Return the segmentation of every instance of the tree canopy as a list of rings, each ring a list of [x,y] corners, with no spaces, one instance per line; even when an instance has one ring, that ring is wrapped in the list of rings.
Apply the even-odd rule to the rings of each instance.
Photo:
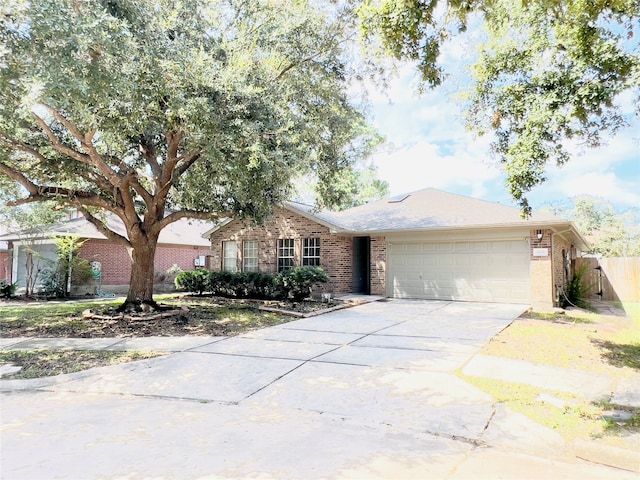
[[[591,247],[590,253],[609,257],[640,256],[640,209],[630,209],[621,213],[617,212],[613,205],[602,198],[589,195],[581,195],[572,198],[567,202],[549,205],[549,209],[554,213],[562,215],[572,220],[590,243]]]
[[[491,133],[495,137],[491,148],[505,169],[507,187],[514,200],[529,214],[530,207],[525,194],[545,180],[545,168],[550,161],[561,165],[570,159],[567,140],[595,147],[626,124],[630,102],[635,115],[640,113],[640,3],[636,0],[448,0],[443,2],[415,0],[365,0],[359,11],[366,37],[379,40],[385,52],[396,58],[416,61],[426,87],[438,86],[445,78],[447,71],[438,61],[442,45],[453,36],[466,30],[469,23],[478,23],[485,28],[486,35],[470,68],[473,80],[466,109],[468,127],[480,134]]]
[[[10,179],[21,186],[25,194],[12,205],[50,200],[77,208],[108,238],[132,250],[133,270],[128,302],[151,301],[155,247],[161,229],[182,218],[209,218],[232,215],[260,220],[269,214],[271,207],[289,196],[293,176],[312,171],[324,186],[333,176],[367,153],[374,136],[348,92],[352,75],[347,55],[354,12],[339,8],[315,7],[306,1],[254,0],[118,0],[43,0],[36,2],[12,0],[1,8],[0,26],[0,181]],[[106,212],[117,216],[125,225],[127,237],[108,229],[101,215]],[[332,205],[331,189],[320,189],[319,203]]]

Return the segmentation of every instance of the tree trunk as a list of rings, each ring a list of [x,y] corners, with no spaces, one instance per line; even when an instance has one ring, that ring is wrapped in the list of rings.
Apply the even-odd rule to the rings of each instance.
[[[146,308],[157,310],[158,306],[153,299],[154,273],[154,261],[157,244],[157,239],[149,239],[145,241],[132,242],[133,246],[131,254],[132,265],[129,290],[125,303],[118,309],[122,311],[127,310],[140,310]]]

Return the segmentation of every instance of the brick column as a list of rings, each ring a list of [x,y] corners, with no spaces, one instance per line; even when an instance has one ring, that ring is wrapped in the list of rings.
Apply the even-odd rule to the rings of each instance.
[[[551,310],[554,306],[554,298],[552,256],[551,234],[551,230],[530,230],[530,269],[531,291],[531,304],[534,309],[541,310]],[[538,239],[538,232],[542,232],[542,239]]]

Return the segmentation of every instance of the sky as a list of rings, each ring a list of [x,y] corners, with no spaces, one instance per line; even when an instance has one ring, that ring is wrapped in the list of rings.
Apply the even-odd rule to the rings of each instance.
[[[374,126],[386,139],[386,145],[370,159],[378,170],[378,178],[388,181],[391,196],[430,187],[516,207],[504,184],[505,177],[490,155],[490,137],[477,138],[465,128],[460,102],[455,99],[462,86],[456,81],[460,76],[455,74],[439,88],[419,96],[415,84],[415,71],[410,65],[401,68],[386,90],[369,89],[370,117]],[[606,145],[596,149],[587,149],[572,145],[568,147],[573,154],[570,161],[561,167],[549,164],[546,182],[532,190],[527,196],[532,207],[537,209],[547,204],[567,201],[571,197],[583,194],[598,196],[613,204],[620,213],[630,208],[640,208],[640,118],[630,116],[632,124],[608,140]],[[444,63],[449,64],[462,57],[467,46],[462,44],[446,47]],[[631,114],[631,98],[623,98],[620,105]]]

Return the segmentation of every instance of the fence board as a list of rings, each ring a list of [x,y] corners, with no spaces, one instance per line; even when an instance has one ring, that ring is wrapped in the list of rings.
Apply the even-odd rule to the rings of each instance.
[[[600,259],[592,258],[580,258],[576,259],[576,269],[582,265],[586,265],[586,270],[583,278],[585,283],[589,288],[587,294],[587,298],[601,298],[598,294],[601,287],[602,291],[602,300],[615,301],[640,301],[640,257],[613,257]],[[599,271],[595,268],[600,266],[602,270],[602,277],[599,282]]]

